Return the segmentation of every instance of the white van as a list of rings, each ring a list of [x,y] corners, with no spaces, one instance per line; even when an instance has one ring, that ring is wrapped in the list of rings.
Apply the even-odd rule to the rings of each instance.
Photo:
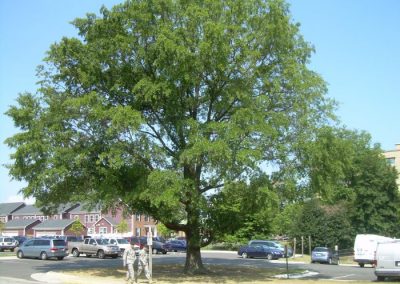
[[[392,241],[394,240],[391,238],[378,235],[370,234],[357,234],[354,245],[354,261],[358,263],[360,267],[364,267],[365,264],[369,264],[374,265],[375,263],[375,254],[378,243]]]
[[[400,240],[395,240],[391,242],[378,243],[376,253],[376,260],[375,273],[378,281],[384,281],[386,277],[400,277]]]

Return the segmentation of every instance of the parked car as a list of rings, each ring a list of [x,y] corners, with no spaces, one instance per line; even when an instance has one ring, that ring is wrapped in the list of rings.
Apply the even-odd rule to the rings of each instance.
[[[165,249],[170,252],[181,252],[179,251],[185,252],[187,248],[186,242],[179,240],[170,240],[165,243]]]
[[[254,245],[258,244],[259,245],[263,245],[280,250],[284,255],[285,258],[285,246],[280,243],[281,242],[270,240],[252,240],[250,241],[249,241],[248,245],[254,244]],[[293,256],[293,250],[289,247],[287,247],[287,256],[289,257]]]
[[[12,237],[0,237],[0,251],[8,250],[13,251],[18,245],[18,241],[16,240]]]
[[[167,250],[165,246],[165,242],[160,241],[164,239],[160,237],[153,237],[152,240],[152,253],[155,254],[161,253],[163,254],[167,254]],[[147,245],[147,237],[140,237],[140,244],[145,245]]]
[[[265,245],[257,244],[251,244],[249,245],[240,247],[238,251],[238,255],[244,258],[267,258],[268,260],[277,259],[284,257],[284,253],[280,250],[276,248]]]
[[[354,246],[354,261],[358,263],[360,267],[364,267],[366,263],[367,264],[374,265],[375,261],[375,256],[378,243],[389,242],[393,241],[395,239],[387,237],[373,234],[358,234],[355,239]]]
[[[134,243],[134,245],[138,246],[140,250],[141,249],[142,249],[144,245],[145,244],[141,243],[140,237],[132,236],[134,237],[126,237],[125,239],[130,243]]]
[[[68,249],[74,257],[79,257],[82,252],[88,257],[90,257],[95,254],[98,258],[103,259],[107,256],[109,256],[116,259],[119,255],[119,247],[115,245],[110,245],[106,239],[94,238],[87,238],[82,242],[68,242]]]
[[[19,247],[17,248],[16,253],[17,257],[21,259],[26,257],[27,258],[39,258],[43,260],[50,258],[58,258],[56,259],[61,260],[68,255],[66,245],[64,240],[56,239],[51,239],[35,238],[26,241]]]
[[[28,238],[24,236],[14,236],[13,238],[18,242],[18,246],[22,245],[22,243],[24,243]]]
[[[375,270],[374,272],[377,277],[377,281],[383,281],[387,278],[400,278],[400,257],[399,259],[400,251],[400,240],[393,240],[389,242],[378,242],[376,250]]]
[[[311,257],[311,263],[316,263],[314,262],[322,263],[335,264],[339,264],[339,257],[338,253],[333,251],[330,249],[326,247],[317,247],[313,249]]]
[[[128,242],[128,240],[124,238],[109,238],[107,239],[106,239],[110,245],[115,245],[119,247],[119,252],[120,256],[122,256],[125,250],[129,248],[130,246],[130,242]]]
[[[68,243],[71,242],[83,242],[83,238],[79,236],[68,235],[64,235],[62,236],[57,236],[56,239],[61,239],[65,241],[67,247],[68,247]]]

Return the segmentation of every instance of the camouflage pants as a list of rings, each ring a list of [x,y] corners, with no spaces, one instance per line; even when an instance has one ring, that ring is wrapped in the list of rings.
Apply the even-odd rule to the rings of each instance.
[[[133,284],[134,280],[136,282],[134,267],[134,266],[133,262],[132,264],[127,264],[127,269],[126,280],[129,281],[129,278]]]
[[[150,279],[150,274],[148,262],[139,261],[138,264],[137,278],[140,275],[143,270],[144,270],[145,274],[145,277],[148,279]]]

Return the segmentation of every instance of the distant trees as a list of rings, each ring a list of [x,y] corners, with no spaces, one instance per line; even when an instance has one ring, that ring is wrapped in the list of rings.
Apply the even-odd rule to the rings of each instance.
[[[220,198],[225,198],[223,207],[226,211],[226,221],[221,221],[225,226],[231,222],[235,231],[224,230],[229,236],[225,236],[224,240],[246,240],[260,236],[271,237],[279,235],[285,235],[299,240],[301,236],[306,237],[311,236],[313,245],[330,246],[339,245],[340,249],[352,247],[355,235],[359,233],[374,233],[389,236],[398,236],[400,224],[399,213],[399,193],[396,183],[397,174],[394,168],[388,165],[383,155],[379,145],[371,145],[371,138],[367,133],[352,131],[343,128],[323,127],[316,132],[314,137],[304,142],[299,157],[304,168],[296,168],[296,164],[291,170],[291,179],[287,168],[283,170],[282,176],[287,182],[273,182],[270,177],[259,178],[256,182],[250,182],[250,186],[242,185],[241,189],[233,190],[239,186],[224,189]],[[232,216],[234,221],[229,221],[227,216]],[[260,196],[260,200],[254,201],[256,196]],[[297,175],[297,183],[293,183],[294,179]],[[258,224],[256,220],[264,220]],[[257,205],[259,201],[263,206]]]
[[[82,235],[84,232],[84,226],[79,220],[75,220],[72,224],[70,229],[69,229],[73,234],[78,235]]]
[[[371,145],[371,137],[366,133],[337,128],[326,127],[321,129],[313,142],[308,144],[308,149],[303,156],[308,174],[309,181],[307,189],[309,198],[298,203],[296,207],[298,211],[291,214],[289,218],[284,218],[286,211],[294,206],[289,205],[278,216],[276,223],[283,223],[291,236],[311,236],[315,245],[338,245],[342,247],[350,247],[356,234],[361,233],[374,233],[389,236],[395,236],[400,233],[399,228],[400,223],[399,214],[399,192],[396,183],[397,174],[394,168],[386,163],[379,145]],[[279,232],[276,228],[275,232]]]
[[[121,220],[121,222],[116,226],[118,233],[125,233],[129,231],[129,227],[127,222],[125,220]]]

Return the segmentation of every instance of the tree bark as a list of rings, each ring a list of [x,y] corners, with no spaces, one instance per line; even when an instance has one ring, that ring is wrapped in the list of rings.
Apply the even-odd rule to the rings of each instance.
[[[198,209],[195,204],[192,204],[187,207],[188,219],[187,228],[185,232],[186,236],[187,244],[187,250],[185,266],[184,271],[187,274],[206,274],[207,272],[202,262],[201,254],[200,250],[201,246],[200,221],[200,214]],[[192,201],[189,203],[193,203],[193,199]]]
[[[186,233],[187,246],[187,250],[185,266],[184,271],[187,274],[206,274],[207,272],[202,262],[201,254],[200,249],[200,236],[198,228],[189,227]]]

